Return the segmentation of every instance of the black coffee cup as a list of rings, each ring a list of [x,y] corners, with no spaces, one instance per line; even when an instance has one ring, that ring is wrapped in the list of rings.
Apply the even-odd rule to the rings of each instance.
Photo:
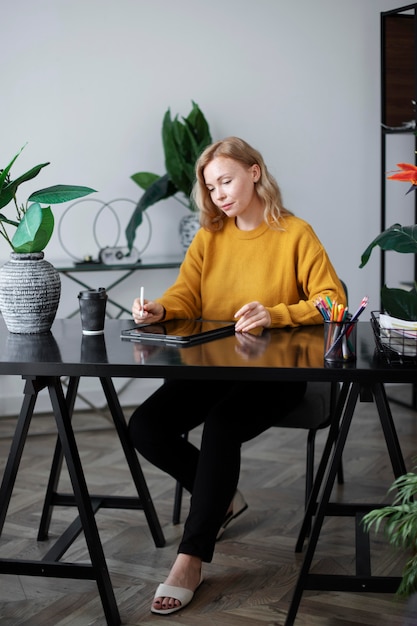
[[[78,293],[82,329],[82,333],[86,335],[98,335],[104,333],[105,314],[106,310],[107,296],[105,288],[101,288],[97,289],[89,289]]]

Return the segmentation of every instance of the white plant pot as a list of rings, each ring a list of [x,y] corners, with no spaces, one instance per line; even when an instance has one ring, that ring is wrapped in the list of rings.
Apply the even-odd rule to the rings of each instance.
[[[186,252],[196,233],[200,227],[199,218],[199,214],[190,212],[189,214],[181,218],[179,226],[180,239],[181,243],[184,253]]]

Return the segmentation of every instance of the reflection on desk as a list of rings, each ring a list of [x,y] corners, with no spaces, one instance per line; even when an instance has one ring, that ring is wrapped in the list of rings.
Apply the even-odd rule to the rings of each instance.
[[[323,330],[321,326],[309,326],[296,329],[282,329],[278,332],[266,330],[259,336],[238,333],[228,342],[224,341],[220,344],[209,342],[190,347],[181,352],[181,359],[184,365],[214,366],[221,362],[223,366],[243,366],[276,367],[278,362],[280,367],[323,367]]]
[[[35,334],[29,334],[7,333],[5,342],[4,353],[7,359],[12,361],[17,360],[23,360],[29,362],[52,360],[56,362],[62,361],[59,347],[52,332],[47,333]]]

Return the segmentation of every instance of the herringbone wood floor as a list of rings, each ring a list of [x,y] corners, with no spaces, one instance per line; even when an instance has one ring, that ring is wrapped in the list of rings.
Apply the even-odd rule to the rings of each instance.
[[[167,541],[166,548],[155,548],[142,511],[101,510],[97,515],[97,522],[123,623],[129,625],[156,626],[160,625],[273,626],[284,623],[302,557],[293,551],[303,512],[304,472],[306,432],[274,428],[244,446],[240,486],[249,504],[249,509],[218,543],[213,563],[205,567],[205,580],[189,608],[169,617],[151,615],[149,608],[157,584],[163,580],[174,558],[182,527],[171,523],[174,481],[140,459]],[[2,626],[70,626],[106,625],[95,582],[0,575],[0,622]],[[6,522],[0,541],[0,557],[24,555],[35,559],[48,549],[35,539],[55,436],[53,417],[37,414],[33,420]],[[345,486],[335,488],[332,499],[382,502],[393,477],[377,416],[375,405],[371,403],[358,406],[344,456]],[[392,594],[309,592],[304,593],[296,621],[296,626],[370,626],[379,625],[399,626],[403,623],[405,604]],[[110,422],[103,415],[78,413],[73,418],[89,488],[95,492],[130,495],[134,492],[118,439]],[[315,571],[324,573],[341,572],[354,573],[353,522],[351,518],[328,518],[324,524],[314,563]],[[392,408],[408,470],[414,466],[417,424],[415,412],[393,402]],[[375,548],[373,558],[374,573],[400,575],[405,556],[397,554],[379,535],[373,541]],[[16,419],[0,419],[0,472],[4,467]],[[74,510],[55,509],[51,529],[51,542],[74,516]],[[83,537],[75,542],[65,558],[69,560],[89,561]],[[408,400],[411,388],[397,386],[388,388],[389,395]],[[64,470],[59,488],[70,490],[69,480]],[[324,434],[317,437],[317,454],[321,452]]]

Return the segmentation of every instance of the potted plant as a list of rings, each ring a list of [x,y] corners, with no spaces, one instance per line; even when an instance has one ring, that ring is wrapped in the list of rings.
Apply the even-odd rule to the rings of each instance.
[[[164,116],[162,126],[162,139],[166,171],[163,175],[142,171],[132,175],[131,179],[145,191],[136,206],[125,231],[129,252],[132,249],[137,229],[142,222],[144,210],[162,200],[173,197],[190,211],[193,216],[197,218],[197,210],[192,201],[191,193],[195,178],[194,171],[195,162],[201,153],[212,141],[207,120],[197,104],[192,100],[192,108],[188,116],[179,119],[177,114],[172,120],[170,109],[167,110]]]
[[[16,195],[18,189],[21,184],[36,177],[49,162],[37,165],[15,179],[11,179],[11,169],[25,145],[6,167],[0,171],[0,211],[10,204],[14,206],[16,215],[8,218],[4,212],[0,213],[0,234],[12,249],[10,259],[0,270],[0,310],[9,331],[21,333],[49,332],[58,307],[60,295],[60,276],[52,265],[44,260],[44,250],[52,235],[54,227],[54,217],[49,205],[69,201],[90,194],[96,190],[87,187],[68,185],[58,185],[42,189],[31,194],[25,204],[19,204]],[[15,229],[12,237],[8,232],[11,228]]]
[[[390,250],[402,253],[417,253],[417,225],[403,226],[400,224],[396,223],[381,233],[373,240],[362,254],[360,268],[364,267],[370,258],[373,248],[377,246],[386,251]],[[384,311],[392,317],[408,321],[417,321],[417,286],[415,282],[413,288],[408,291],[404,289],[396,288],[389,288],[384,284],[381,289],[381,301]],[[387,177],[389,179],[412,183],[407,193],[417,189],[417,167],[411,164],[405,163],[398,163],[399,170]]]
[[[388,493],[398,490],[392,504],[368,512],[363,518],[362,522],[368,533],[373,525],[377,533],[383,523],[384,525],[384,532],[390,544],[397,548],[410,551],[410,556],[403,569],[401,582],[397,591],[398,596],[407,597],[417,591],[417,502],[415,498],[417,494],[417,476],[415,472],[410,472],[397,478],[390,487]]]

